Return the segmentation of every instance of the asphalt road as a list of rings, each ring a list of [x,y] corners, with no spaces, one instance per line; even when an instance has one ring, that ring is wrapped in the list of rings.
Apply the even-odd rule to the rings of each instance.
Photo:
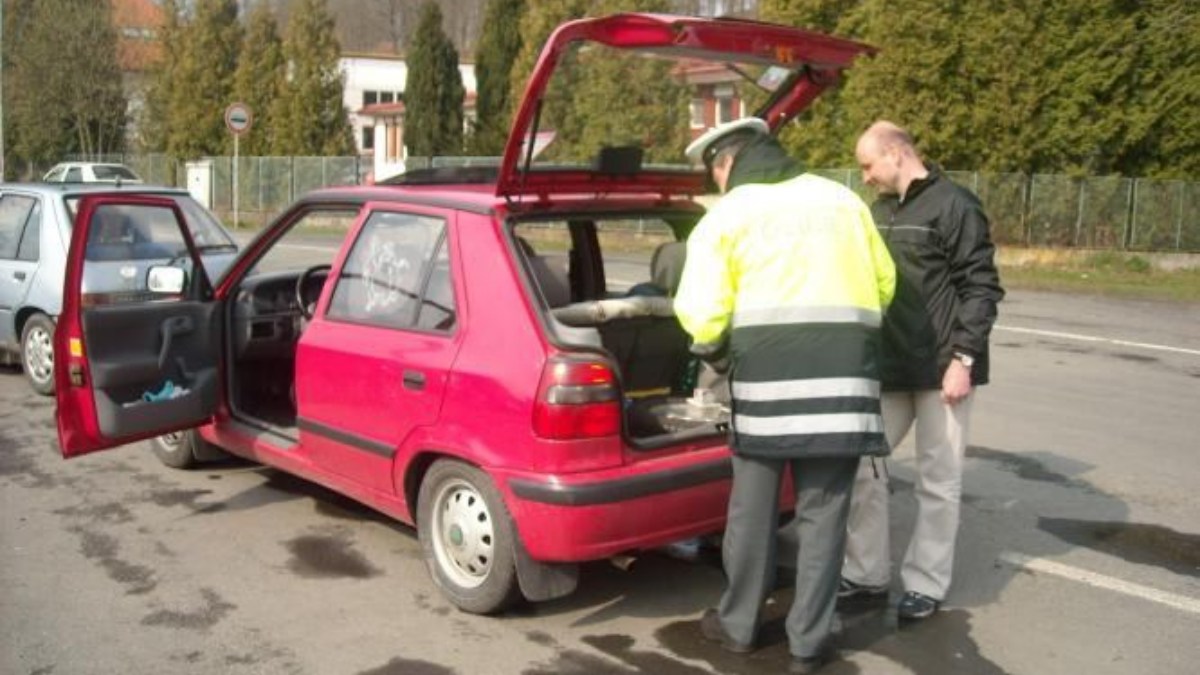
[[[699,639],[698,616],[720,593],[722,576],[714,565],[646,554],[627,572],[605,563],[587,565],[576,595],[490,619],[458,613],[441,598],[424,569],[414,532],[332,493],[275,471],[239,462],[183,473],[160,466],[142,444],[66,462],[57,455],[52,402],[30,395],[18,371],[0,371],[0,674],[326,673],[442,675],[449,673],[739,675],[781,672],[787,659],[780,617],[790,598],[786,591],[773,596],[761,649],[747,658],[724,653]],[[1194,674],[1200,655],[1200,335],[1200,307],[1013,292],[994,336],[993,384],[978,393],[967,471],[956,579],[945,610],[920,625],[897,627],[893,611],[864,607],[840,613],[842,658],[824,673]],[[898,558],[913,516],[911,448],[902,446],[890,464],[894,480],[893,551]]]

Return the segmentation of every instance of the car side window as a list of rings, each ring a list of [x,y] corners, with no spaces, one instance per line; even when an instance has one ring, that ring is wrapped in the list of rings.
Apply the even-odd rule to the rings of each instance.
[[[82,182],[82,170],[76,166],[68,169],[65,175],[64,182],[74,183],[75,182]]]
[[[456,323],[456,307],[447,239],[443,237],[430,274],[417,319],[417,327],[422,329],[448,331],[453,329]]]
[[[328,312],[329,318],[390,328],[410,328],[418,325],[418,313],[423,310],[426,282],[445,229],[445,223],[441,218],[394,212],[380,211],[372,214],[364,225],[340,272]],[[438,317],[435,309],[429,308],[430,316],[435,325],[445,320],[445,315]],[[431,298],[433,302],[445,301],[445,297]]]
[[[35,200],[33,207],[25,225],[21,239],[17,256],[18,260],[36,262],[40,256],[40,236],[42,216],[41,200]]]
[[[171,209],[155,206],[105,204],[97,207],[93,214],[84,256],[83,290],[86,301],[91,305],[137,302],[168,299],[148,289],[148,270],[154,266],[181,266],[186,272],[186,278],[194,283],[193,262],[174,213]]]
[[[8,194],[0,197],[0,259],[13,259],[17,258],[21,242],[21,238],[30,214],[37,202],[33,198],[25,196]]]

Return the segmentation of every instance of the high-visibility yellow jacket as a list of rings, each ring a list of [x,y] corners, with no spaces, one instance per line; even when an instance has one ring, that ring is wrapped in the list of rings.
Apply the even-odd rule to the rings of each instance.
[[[727,341],[731,362],[733,450],[748,455],[778,457],[852,456],[888,453],[879,412],[879,346],[881,317],[895,290],[895,268],[866,205],[855,193],[837,183],[808,173],[780,183],[740,185],[724,196],[697,225],[687,241],[687,260],[673,307],[682,325],[693,336],[699,352]]]

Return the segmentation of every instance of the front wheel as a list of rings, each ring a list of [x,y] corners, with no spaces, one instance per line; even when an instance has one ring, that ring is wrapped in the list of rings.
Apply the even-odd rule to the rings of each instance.
[[[421,485],[418,498],[418,532],[427,566],[435,582],[453,604],[464,611],[479,614],[489,614],[501,611],[520,599],[513,547],[515,533],[510,516],[502,498],[486,474],[475,467],[454,460],[440,460],[433,464]]]
[[[197,457],[197,445],[205,442],[194,429],[165,434],[151,439],[150,443],[155,456],[165,465],[172,468],[184,470],[196,468],[200,463]]]
[[[53,320],[44,314],[38,313],[29,317],[22,330],[21,341],[21,359],[25,375],[31,387],[39,394],[45,396],[53,395],[55,390],[54,371],[53,337],[55,328]]]

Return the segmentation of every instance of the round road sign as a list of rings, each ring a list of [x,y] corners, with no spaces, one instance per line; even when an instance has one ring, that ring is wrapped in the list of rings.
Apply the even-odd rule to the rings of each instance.
[[[246,104],[238,102],[230,105],[226,108],[224,117],[227,128],[235,135],[239,135],[247,131],[251,126],[253,119],[252,111]]]

